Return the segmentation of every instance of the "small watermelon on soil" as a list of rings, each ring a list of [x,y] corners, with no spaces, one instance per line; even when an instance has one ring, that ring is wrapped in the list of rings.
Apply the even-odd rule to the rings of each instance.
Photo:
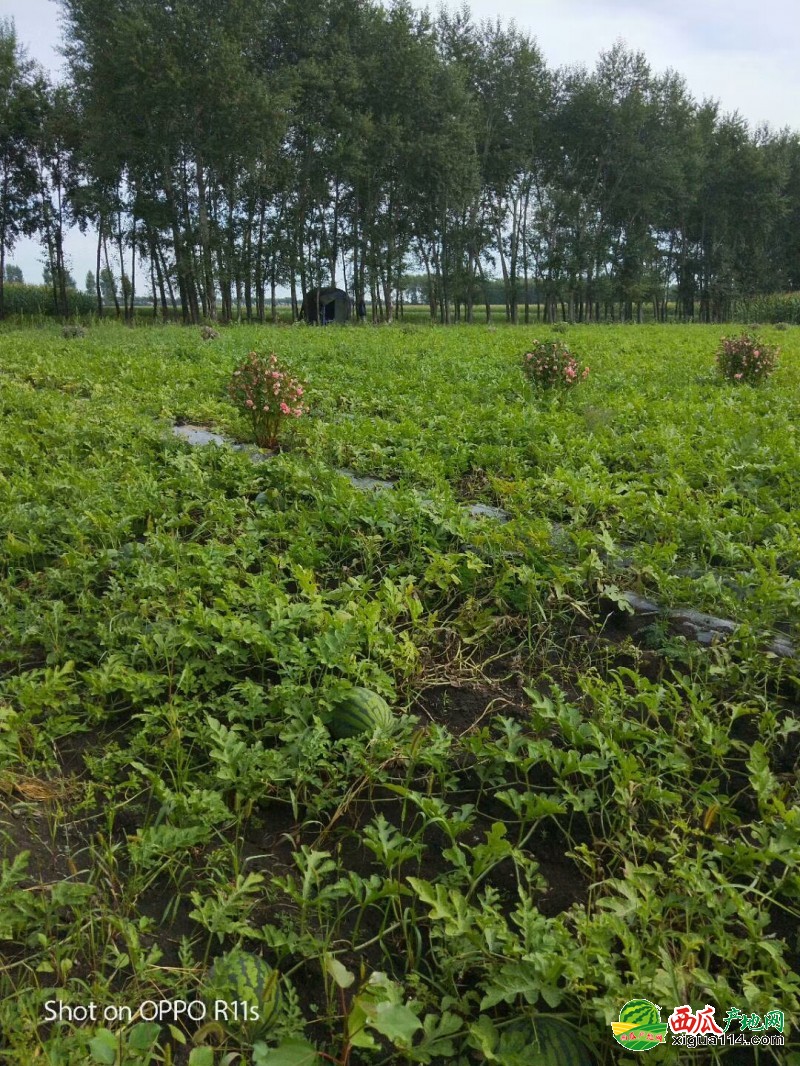
[[[393,715],[391,709],[383,698],[372,690],[357,687],[336,703],[325,719],[325,723],[334,738],[339,739],[348,738],[364,734],[372,734],[378,730],[387,728],[393,723]]]
[[[515,1022],[503,1030],[498,1051],[502,1061],[517,1066],[592,1066],[592,1059],[587,1048],[572,1027],[556,1018],[540,1016],[534,1020]]]
[[[203,996],[212,1012],[209,1016],[227,1028],[252,1040],[268,1032],[280,1012],[281,1003],[279,973],[260,957],[237,948],[215,959],[204,983]]]

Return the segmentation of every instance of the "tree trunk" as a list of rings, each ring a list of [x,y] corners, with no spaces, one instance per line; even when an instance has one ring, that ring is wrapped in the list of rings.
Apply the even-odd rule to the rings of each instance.
[[[161,264],[161,274],[168,290],[173,313],[177,320],[178,309],[173,285],[165,255],[160,243],[156,239],[156,252]]]
[[[499,224],[496,229],[497,242],[497,246],[499,254],[504,285],[504,292],[506,312],[506,321],[512,321],[510,285],[509,273],[503,246],[501,230]]]
[[[161,269],[160,259],[158,249],[158,239],[156,234],[151,229],[150,234],[150,255],[155,277],[154,290],[155,297],[155,285],[157,285],[161,307],[162,319],[166,322],[168,315],[168,311],[164,280]]]
[[[153,316],[154,322],[158,317],[158,298],[155,271],[155,267],[152,255],[149,260],[150,270],[151,291],[153,307]]]
[[[6,164],[3,173],[2,199],[0,197],[0,320],[2,320],[5,312],[4,303],[6,244],[7,217],[8,207],[9,169]]]
[[[104,218],[101,213],[99,220],[97,248],[96,253],[96,261],[95,284],[98,317],[102,319],[103,313],[103,303],[101,285],[101,258],[104,223]]]
[[[116,317],[120,318],[120,308],[115,285],[113,282],[113,275],[110,269],[106,238],[105,232],[102,237],[105,266],[107,273],[111,281],[112,292],[113,294],[116,312]]]
[[[216,316],[216,303],[211,250],[210,231],[206,195],[207,197],[206,181],[202,157],[198,153],[195,160],[196,180],[198,195],[198,209],[199,231],[201,250],[201,263],[203,284],[201,288],[201,295],[205,315],[213,320]]]
[[[130,319],[132,325],[134,318],[135,285],[136,281],[136,219],[135,214],[132,218],[131,247],[131,267],[130,290]]]

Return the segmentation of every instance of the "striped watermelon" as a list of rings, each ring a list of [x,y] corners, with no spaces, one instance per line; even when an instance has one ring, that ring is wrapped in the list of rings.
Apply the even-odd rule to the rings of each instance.
[[[517,1066],[594,1066],[588,1050],[573,1028],[557,1019],[541,1015],[530,1021],[515,1022],[503,1030],[497,1051],[502,1062]]]
[[[342,699],[336,703],[331,711],[326,717],[326,724],[332,736],[337,739],[348,738],[367,733],[374,734],[376,730],[389,728],[393,721],[392,712],[385,700],[372,690],[356,687]]]
[[[659,1010],[652,1002],[644,1000],[633,1000],[627,1002],[620,1011],[619,1021],[633,1025],[657,1025],[661,1022]]]
[[[210,1009],[208,1017],[219,1022],[225,1027],[254,1041],[269,1030],[280,1012],[281,1004],[279,972],[273,969],[260,957],[237,948],[215,959],[204,983],[204,998]]]

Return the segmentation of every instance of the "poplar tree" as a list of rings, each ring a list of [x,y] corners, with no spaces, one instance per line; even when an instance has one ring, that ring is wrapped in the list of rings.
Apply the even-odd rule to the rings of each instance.
[[[0,319],[4,313],[4,291],[6,254],[12,251],[19,237],[33,235],[36,225],[34,202],[37,190],[37,174],[35,144],[43,113],[45,86],[44,76],[34,63],[29,60],[18,42],[13,22],[0,19]]]

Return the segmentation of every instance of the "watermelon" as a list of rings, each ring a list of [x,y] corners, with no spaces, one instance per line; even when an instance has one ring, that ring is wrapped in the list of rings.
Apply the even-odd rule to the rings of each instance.
[[[204,998],[209,1008],[208,1018],[219,1022],[226,1028],[253,1040],[263,1035],[270,1029],[280,1012],[281,1000],[278,971],[271,968],[265,959],[237,948],[215,959],[204,983]]]
[[[393,714],[385,700],[372,690],[357,687],[336,703],[324,720],[332,736],[337,739],[349,738],[367,733],[371,734],[389,727],[393,721]]]
[[[633,1025],[657,1025],[661,1022],[659,1009],[651,1001],[641,1000],[633,1000],[627,1002],[620,1011],[619,1021]]]
[[[555,1018],[539,1015],[535,1019],[512,1023],[503,1030],[496,1052],[499,1062],[512,1066],[592,1066],[592,1059],[587,1048],[571,1026]]]

